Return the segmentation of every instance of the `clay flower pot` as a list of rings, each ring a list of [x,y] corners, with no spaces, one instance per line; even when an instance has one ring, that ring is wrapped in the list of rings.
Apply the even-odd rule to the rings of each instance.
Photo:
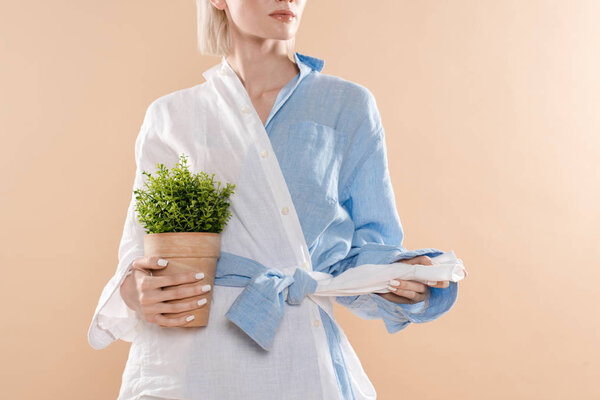
[[[188,271],[203,272],[205,277],[201,281],[211,285],[211,290],[198,296],[188,298],[169,300],[164,303],[179,303],[206,298],[207,304],[191,312],[195,318],[182,327],[188,327],[207,326],[209,317],[217,263],[220,253],[220,233],[198,232],[170,232],[168,233],[146,234],[144,238],[144,252],[146,256],[158,256],[168,260],[168,264],[165,268],[151,271],[154,276],[170,275]],[[177,317],[188,315],[190,311],[176,313],[163,313],[167,317]],[[182,287],[195,285],[195,283],[175,285]],[[175,286],[163,287],[164,290]]]

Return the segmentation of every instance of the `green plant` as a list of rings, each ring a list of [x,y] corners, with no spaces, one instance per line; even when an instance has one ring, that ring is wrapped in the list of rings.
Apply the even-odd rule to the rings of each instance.
[[[157,164],[158,169],[155,176],[145,171],[141,172],[148,177],[145,183],[146,190],[140,189],[134,190],[138,220],[145,228],[147,233],[182,232],[207,232],[220,233],[231,216],[228,200],[236,185],[229,183],[223,189],[219,181],[215,187],[214,174],[210,176],[204,172],[193,174],[189,171],[186,156],[181,153],[179,162],[170,170],[160,163]]]

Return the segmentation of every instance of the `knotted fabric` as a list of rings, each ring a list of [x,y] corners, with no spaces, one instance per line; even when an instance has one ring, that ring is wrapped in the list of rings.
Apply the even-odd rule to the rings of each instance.
[[[388,283],[390,279],[413,280],[423,282],[448,280],[456,283],[465,277],[465,270],[462,260],[456,257],[453,251],[445,252],[430,248],[407,251],[398,251],[392,258],[378,260],[381,264],[363,264],[349,268],[335,276],[331,274],[318,271],[306,271],[299,268],[295,269],[293,276],[286,275],[276,268],[268,268],[254,260],[222,250],[218,261],[214,285],[245,287],[225,315],[265,350],[269,350],[285,310],[285,302],[291,305],[299,305],[307,296],[318,305],[334,319],[333,312],[328,302],[320,300],[324,297],[351,296],[374,293],[389,293]],[[401,260],[413,258],[424,254],[430,256],[432,265],[410,264],[402,263]],[[456,291],[456,284],[451,287]]]
[[[268,268],[255,260],[227,252],[222,251],[218,261],[214,285],[245,287],[227,312],[225,316],[239,327],[266,351],[270,349],[277,329],[284,314],[285,302],[292,305],[299,305],[306,296],[315,292],[318,285],[316,280],[303,269],[297,268],[292,276],[284,274],[276,268]]]

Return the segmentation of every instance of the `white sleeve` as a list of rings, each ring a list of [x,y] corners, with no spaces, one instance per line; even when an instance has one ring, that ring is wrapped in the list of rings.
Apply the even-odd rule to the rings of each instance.
[[[126,305],[120,294],[120,286],[130,270],[133,259],[144,255],[144,249],[143,240],[146,233],[145,228],[138,222],[135,210],[136,200],[133,190],[142,188],[144,181],[142,171],[154,173],[157,169],[156,163],[168,164],[167,157],[172,157],[167,146],[161,141],[155,128],[152,103],[147,109],[140,131],[136,139],[135,147],[136,170],[133,188],[118,252],[118,264],[116,272],[105,286],[102,292],[88,331],[88,343],[95,349],[102,349],[118,339],[132,342],[141,324],[145,322],[142,317]]]

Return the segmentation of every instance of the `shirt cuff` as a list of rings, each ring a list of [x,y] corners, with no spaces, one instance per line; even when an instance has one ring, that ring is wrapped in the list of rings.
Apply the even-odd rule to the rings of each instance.
[[[414,304],[398,304],[384,298],[374,293],[369,294],[374,297],[374,299],[382,313],[385,322],[385,316],[392,319],[395,317],[401,316],[411,322],[416,323],[428,322],[437,319],[449,311],[456,302],[458,294],[458,282],[449,282],[449,288],[440,288],[430,287],[428,296],[422,301]]]

